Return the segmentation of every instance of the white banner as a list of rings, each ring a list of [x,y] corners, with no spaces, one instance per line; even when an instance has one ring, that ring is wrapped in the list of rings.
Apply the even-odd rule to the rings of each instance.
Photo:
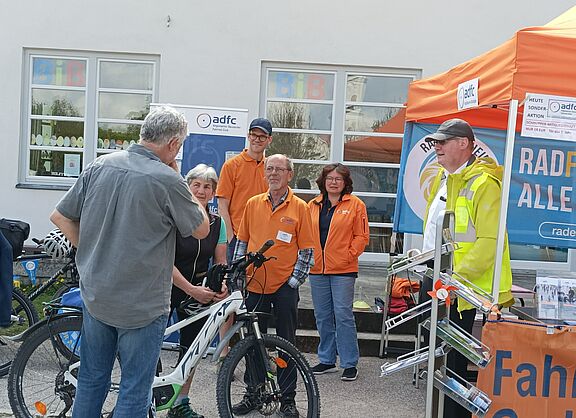
[[[576,98],[571,97],[555,96],[540,94],[527,93],[524,108],[521,135],[527,137],[554,139],[563,140],[576,141]]]
[[[457,92],[457,96],[458,110],[462,110],[470,108],[478,107],[479,102],[478,95],[478,85],[480,79],[476,78],[459,84]]]
[[[165,104],[173,107],[183,114],[188,123],[188,135],[207,135],[223,137],[245,138],[248,131],[248,111],[244,109],[221,108],[184,105]],[[184,147],[183,147],[176,158],[181,161]],[[163,104],[151,104],[152,109]],[[233,146],[235,153],[237,150]]]

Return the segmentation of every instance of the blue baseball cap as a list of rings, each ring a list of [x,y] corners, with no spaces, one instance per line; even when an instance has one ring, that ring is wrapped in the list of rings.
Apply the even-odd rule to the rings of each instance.
[[[261,130],[270,136],[272,133],[272,126],[269,120],[264,118],[255,118],[250,124],[249,130],[256,129],[256,128]]]

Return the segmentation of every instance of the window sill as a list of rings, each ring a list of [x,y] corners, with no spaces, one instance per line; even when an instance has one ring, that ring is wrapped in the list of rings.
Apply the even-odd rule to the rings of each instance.
[[[35,183],[37,184],[29,183],[17,183],[16,186],[17,189],[27,189],[44,190],[67,191],[73,185],[67,185],[41,184]]]

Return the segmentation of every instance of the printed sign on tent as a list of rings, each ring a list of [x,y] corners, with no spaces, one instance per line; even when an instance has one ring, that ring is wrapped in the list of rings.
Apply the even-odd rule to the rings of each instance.
[[[458,111],[462,110],[477,107],[479,102],[478,95],[478,83],[480,79],[476,78],[459,84],[457,91],[457,97]]]
[[[571,97],[555,96],[540,94],[527,93],[524,105],[524,109],[521,132],[523,137],[545,138],[559,140],[563,140],[576,141],[576,98]]]

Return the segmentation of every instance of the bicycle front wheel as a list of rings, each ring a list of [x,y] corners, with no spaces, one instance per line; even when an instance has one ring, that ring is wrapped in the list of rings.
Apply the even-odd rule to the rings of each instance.
[[[22,344],[15,357],[8,378],[8,397],[13,412],[16,418],[30,418],[38,416],[70,416],[76,389],[76,381],[78,374],[82,319],[81,315],[64,315],[54,317],[29,335]],[[112,384],[103,409],[103,416],[109,416],[115,404],[120,373],[117,361],[112,374]],[[61,345],[65,342],[71,344],[64,350]]]
[[[254,335],[239,341],[226,357],[219,372],[217,384],[217,402],[220,417],[249,416],[266,416],[281,412],[283,405],[290,403],[295,404],[300,416],[311,418],[320,416],[320,398],[316,380],[307,361],[294,345],[282,338],[274,335],[262,335],[266,351],[266,359],[262,358],[261,350]],[[238,406],[243,402],[253,409],[249,412],[239,410]],[[269,363],[272,373],[267,373],[263,362]]]
[[[0,377],[8,374],[11,362],[15,355],[19,344],[11,339],[11,337],[20,334],[28,329],[32,325],[38,321],[38,313],[30,300],[20,289],[14,288],[12,294],[11,326],[1,329],[0,342]]]

